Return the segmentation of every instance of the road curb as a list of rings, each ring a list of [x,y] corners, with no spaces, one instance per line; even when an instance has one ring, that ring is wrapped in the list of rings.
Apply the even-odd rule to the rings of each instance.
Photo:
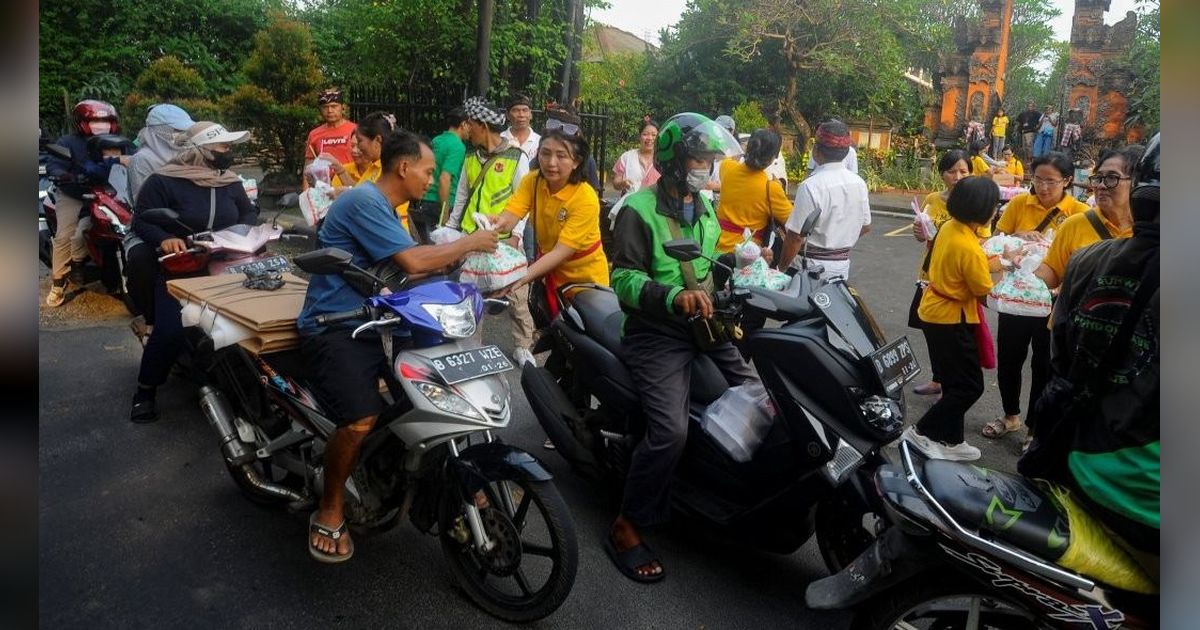
[[[908,220],[912,220],[913,216],[911,212],[907,213],[887,210],[879,210],[872,208],[872,214],[887,217]]]

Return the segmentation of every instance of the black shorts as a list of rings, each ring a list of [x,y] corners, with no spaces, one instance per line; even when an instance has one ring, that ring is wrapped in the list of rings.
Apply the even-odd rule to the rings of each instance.
[[[389,366],[378,334],[366,334],[352,340],[348,327],[334,327],[316,335],[302,337],[301,352],[317,397],[338,426],[345,426],[367,417],[380,415],[385,403],[379,391],[379,377],[389,377]]]

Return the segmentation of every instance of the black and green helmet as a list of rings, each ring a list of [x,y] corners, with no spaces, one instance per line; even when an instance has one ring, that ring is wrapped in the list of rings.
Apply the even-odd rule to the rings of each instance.
[[[684,160],[691,158],[706,160],[716,160],[740,155],[742,151],[736,138],[724,128],[705,116],[696,113],[686,112],[671,117],[660,128],[656,143],[655,160],[660,172],[683,171]],[[677,168],[670,168],[673,163]]]

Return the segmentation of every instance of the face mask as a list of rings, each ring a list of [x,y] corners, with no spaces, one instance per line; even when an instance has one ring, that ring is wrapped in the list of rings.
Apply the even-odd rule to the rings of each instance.
[[[688,172],[686,183],[689,189],[693,192],[699,192],[709,181],[711,177],[710,169],[693,169]]]
[[[110,122],[106,121],[97,121],[95,122],[90,122],[89,125],[92,135],[101,135],[110,133],[112,126]]]
[[[215,151],[209,151],[211,156],[207,161],[215,170],[226,170],[230,168],[234,162],[232,151],[219,152]]]

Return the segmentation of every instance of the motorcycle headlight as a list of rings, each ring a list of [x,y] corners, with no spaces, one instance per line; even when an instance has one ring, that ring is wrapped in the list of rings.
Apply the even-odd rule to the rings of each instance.
[[[423,308],[437,321],[442,328],[445,336],[451,338],[466,338],[472,336],[476,330],[476,320],[474,312],[472,298],[470,296],[457,304],[423,304]]]
[[[416,386],[418,390],[427,400],[441,411],[452,414],[479,420],[485,420],[484,416],[472,405],[462,397],[436,384],[425,382],[417,382]]]

